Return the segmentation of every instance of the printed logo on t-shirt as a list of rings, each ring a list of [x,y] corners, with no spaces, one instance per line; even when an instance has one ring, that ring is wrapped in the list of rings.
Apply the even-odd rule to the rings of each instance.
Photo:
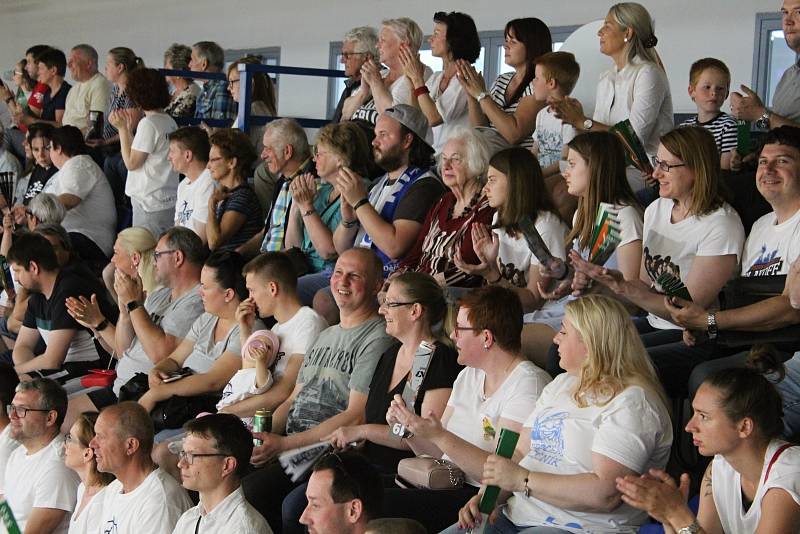
[[[680,266],[671,262],[671,256],[651,255],[648,247],[644,247],[644,266],[648,275],[653,282],[656,290],[664,294],[663,288],[655,281],[664,273],[669,273],[680,280]]]
[[[191,218],[194,210],[190,207],[188,201],[184,200],[181,206],[178,211],[178,226],[187,226],[187,224]]]
[[[493,441],[496,435],[496,431],[494,427],[490,418],[484,415],[482,419],[483,439],[487,441]]]
[[[103,534],[117,534],[119,531],[119,527],[114,517],[111,520],[107,521],[104,527]]]
[[[557,412],[551,413],[546,411],[535,419],[530,435],[531,439],[531,446],[529,454],[532,458],[541,463],[554,466],[558,466],[563,457],[564,449],[564,439],[563,435],[564,421],[568,416],[567,412]]]
[[[500,262],[500,271],[502,277],[516,287],[527,287],[527,282],[525,278],[525,272],[516,268],[516,266],[512,263],[506,263]]]
[[[778,248],[768,253],[766,247],[765,243],[761,248],[759,257],[757,257],[744,276],[750,277],[771,276],[779,274],[783,266],[783,259],[778,254]]]

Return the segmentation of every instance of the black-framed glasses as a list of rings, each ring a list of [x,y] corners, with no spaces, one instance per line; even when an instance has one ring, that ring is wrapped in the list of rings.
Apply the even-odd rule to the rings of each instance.
[[[240,79],[231,79],[233,80],[228,80],[227,84],[229,85],[227,86],[232,86],[235,84],[240,82]]]
[[[177,252],[177,250],[173,249],[167,249],[169,250],[158,251],[154,251],[153,254],[154,259],[156,262],[159,258],[159,257],[165,254]]]
[[[395,308],[403,306],[407,306],[412,305],[417,303],[416,301],[406,302],[395,302],[384,300],[380,305],[386,308]]]
[[[6,406],[7,415],[10,417],[14,414],[19,418],[25,418],[28,412],[50,412],[52,409],[41,409],[31,408],[10,404]]]
[[[354,56],[363,55],[367,54],[369,52],[342,52],[340,56],[344,59],[348,59]]]
[[[673,164],[669,164],[661,160],[657,156],[653,156],[652,159],[653,166],[660,169],[663,172],[670,172],[671,169],[676,168],[682,167],[686,166],[686,163]]]
[[[182,450],[178,452],[179,461],[183,461],[188,465],[193,465],[194,459],[204,457],[226,457],[231,455],[220,453],[194,453]]]
[[[453,328],[453,332],[455,336],[459,336],[461,331],[466,331],[477,332],[482,330],[480,328],[472,327],[466,327],[460,326],[456,324]]]

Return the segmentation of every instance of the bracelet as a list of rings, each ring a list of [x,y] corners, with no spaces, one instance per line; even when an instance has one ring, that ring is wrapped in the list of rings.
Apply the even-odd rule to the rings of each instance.
[[[5,103],[7,104],[14,100],[14,97],[7,97],[9,98],[5,99]]]
[[[529,481],[530,471],[528,471],[524,479],[523,491],[525,498],[530,498],[530,489],[528,485]]]
[[[369,204],[369,199],[368,197],[364,197],[355,204],[352,207],[352,208],[354,212],[358,210],[361,207],[366,204]]]
[[[351,221],[347,221],[343,219],[341,219],[341,223],[343,227],[348,228],[352,228],[358,225],[359,223],[358,219],[353,220]]]
[[[488,280],[488,279],[486,280],[488,284],[492,285],[498,283],[502,278],[502,273],[499,273],[497,279],[493,281]]]
[[[306,217],[316,213],[315,209],[313,208],[310,209],[305,211],[301,213],[302,218],[303,217]]]
[[[424,94],[428,94],[430,93],[429,88],[425,85],[423,85],[419,87],[414,89],[413,94],[416,98]]]
[[[100,332],[102,331],[110,325],[109,320],[104,318],[98,325],[94,327],[95,332]]]

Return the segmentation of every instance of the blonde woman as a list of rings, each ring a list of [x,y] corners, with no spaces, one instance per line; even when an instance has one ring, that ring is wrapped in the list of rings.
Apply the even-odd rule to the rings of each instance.
[[[628,313],[619,302],[605,296],[591,295],[567,303],[561,331],[556,335],[561,367],[566,370],[544,389],[522,430],[514,461],[491,454],[484,463],[482,483],[499,486],[503,490],[497,502],[508,505],[501,511],[494,511],[497,520],[487,526],[486,533],[552,533],[582,531],[634,533],[647,515],[622,503],[615,485],[617,477],[645,473],[651,468],[663,469],[668,459],[672,440],[672,431],[664,393]],[[446,532],[459,532],[482,521],[478,508],[479,496],[474,496],[459,513],[459,522]]]

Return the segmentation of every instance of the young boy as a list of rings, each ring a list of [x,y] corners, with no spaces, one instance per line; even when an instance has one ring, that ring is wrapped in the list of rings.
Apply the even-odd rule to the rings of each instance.
[[[579,78],[580,68],[573,54],[566,52],[550,52],[542,55],[536,60],[535,77],[532,83],[534,96],[538,101],[547,102],[564,98],[570,94]],[[566,157],[565,145],[575,137],[577,131],[569,124],[565,123],[547,106],[537,114],[534,135],[533,153],[537,156],[545,177],[560,174],[559,161]]]
[[[691,125],[699,125],[709,130],[713,135],[721,156],[721,168],[728,171],[731,166],[731,158],[737,148],[737,122],[732,116],[720,110],[728,96],[731,76],[728,67],[720,60],[713,58],[704,58],[697,61],[691,66],[688,93],[697,106],[698,115],[683,122],[680,126]]]

